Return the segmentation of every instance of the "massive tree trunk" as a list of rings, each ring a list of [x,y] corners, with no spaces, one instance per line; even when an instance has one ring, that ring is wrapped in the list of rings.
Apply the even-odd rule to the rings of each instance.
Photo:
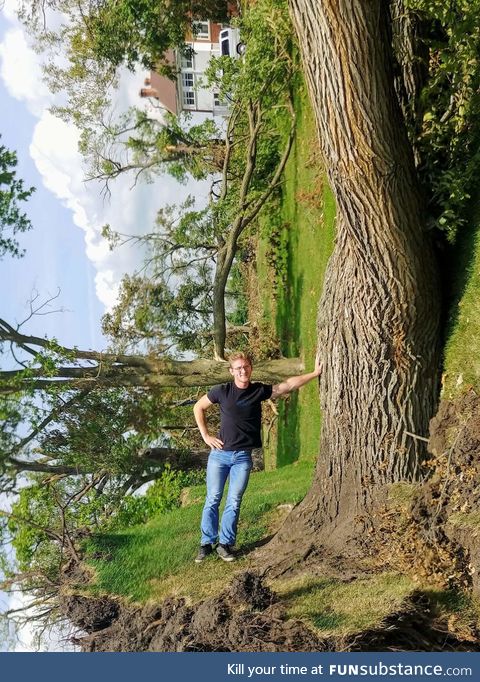
[[[337,240],[328,268],[319,310],[318,343],[325,367],[321,382],[323,419],[320,452],[313,486],[303,503],[293,512],[278,539],[286,541],[293,536],[298,549],[301,536],[306,544],[327,544],[339,549],[360,531],[354,520],[367,518],[370,505],[389,482],[417,478],[423,451],[422,442],[409,434],[426,435],[437,397],[439,372],[439,296],[435,260],[425,227],[412,156],[394,86],[388,4],[381,0],[323,0],[317,3],[306,0],[290,0],[329,180],[337,201]]]
[[[129,355],[64,347],[46,338],[22,334],[0,318],[0,341],[9,342],[15,347],[34,357],[41,358],[41,351],[57,348],[71,364],[52,368],[37,367],[0,371],[0,395],[14,393],[24,390],[42,390],[54,387],[58,389],[82,388],[86,390],[101,387],[133,386],[148,389],[154,387],[194,387],[207,386],[231,380],[227,362],[223,361],[200,359],[186,361],[176,360],[161,356],[147,355]],[[273,383],[303,371],[303,362],[297,358],[284,358],[276,360],[261,361],[255,364],[255,380]]]
[[[227,363],[200,359],[191,361],[159,360],[137,356],[116,356],[109,365],[100,360],[92,367],[58,367],[50,374],[41,369],[33,369],[26,373],[21,370],[4,371],[0,372],[0,395],[16,393],[23,390],[72,389],[92,388],[135,387],[146,389],[172,387],[199,387],[208,386],[232,380]],[[255,364],[254,380],[274,384],[287,377],[301,373],[304,369],[303,362],[298,358],[284,358],[276,360],[261,361]],[[96,355],[92,351],[91,358]],[[109,358],[106,353],[103,358]]]

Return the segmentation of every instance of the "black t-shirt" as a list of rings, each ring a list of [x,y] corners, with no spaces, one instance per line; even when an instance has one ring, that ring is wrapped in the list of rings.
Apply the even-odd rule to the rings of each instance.
[[[261,402],[270,398],[272,393],[272,386],[261,383],[250,383],[248,387],[244,389],[238,388],[234,382],[231,382],[214,386],[207,394],[209,401],[220,404],[221,422],[219,438],[224,442],[223,450],[250,450],[261,446]]]

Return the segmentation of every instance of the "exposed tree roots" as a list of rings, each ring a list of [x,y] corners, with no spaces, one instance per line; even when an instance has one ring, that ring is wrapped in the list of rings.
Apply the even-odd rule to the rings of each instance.
[[[255,573],[244,573],[235,578],[229,590],[214,598],[206,600],[194,606],[188,606],[183,599],[168,599],[160,605],[135,608],[122,606],[111,600],[86,600],[80,597],[70,597],[65,603],[66,614],[85,634],[73,640],[85,651],[116,651],[129,652],[152,651],[224,651],[245,652],[266,651],[270,652],[293,651],[397,651],[401,650],[432,651],[480,651],[480,644],[472,638],[458,638],[449,632],[446,623],[436,622],[432,615],[428,599],[422,594],[415,594],[396,612],[390,615],[381,626],[346,638],[321,638],[300,621],[288,618],[284,609],[275,596]],[[97,609],[95,616],[91,610],[95,605]]]
[[[350,581],[387,567],[415,577],[421,582],[443,587],[479,588],[480,558],[480,486],[480,398],[470,391],[454,403],[443,402],[431,424],[430,447],[432,458],[426,465],[426,480],[422,483],[404,484],[377,506],[375,522],[367,526],[364,519],[357,518],[326,526],[320,532],[307,524],[306,502],[295,509],[272,541],[253,556],[257,571],[238,574],[224,593],[191,606],[183,598],[168,599],[159,605],[140,607],[126,606],[108,598],[94,599],[78,596],[64,597],[62,608],[64,614],[81,632],[74,641],[85,651],[364,651],[372,650],[480,651],[480,633],[476,622],[460,631],[453,622],[437,615],[427,596],[419,590],[408,598],[396,612],[389,615],[380,626],[345,638],[323,637],[300,620],[290,619],[281,601],[264,583],[263,579],[300,573]]]

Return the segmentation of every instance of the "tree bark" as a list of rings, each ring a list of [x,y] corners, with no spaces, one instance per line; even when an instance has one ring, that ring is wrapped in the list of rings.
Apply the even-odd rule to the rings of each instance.
[[[278,539],[305,537],[304,542],[342,546],[359,532],[353,520],[367,517],[370,505],[388,482],[417,478],[424,445],[406,432],[425,436],[436,403],[439,374],[439,293],[435,259],[425,227],[412,155],[394,88],[388,8],[384,1],[323,0],[315,4],[307,0],[289,0],[298,37],[329,181],[337,203],[337,239],[325,279],[318,320],[318,342],[325,370],[320,380],[323,412],[321,446],[313,485],[303,503],[293,512]]]
[[[429,53],[427,45],[422,39],[422,35],[425,31],[425,26],[421,19],[405,5],[405,0],[390,0],[390,5],[392,28],[392,41],[395,65],[394,74],[394,81],[395,89],[406,124],[411,133],[410,138],[416,166],[419,167],[421,163],[420,153],[417,147],[416,140],[422,126],[424,109],[420,95],[423,88],[428,78],[428,65]]]
[[[0,372],[0,394],[15,393],[24,390],[47,390],[54,387],[68,389],[129,386],[142,388],[185,387],[196,387],[209,386],[231,380],[227,362],[202,359],[183,361],[137,356],[118,356],[90,351],[81,351],[74,349],[68,349],[74,356],[84,360],[89,359],[96,364],[86,367],[58,367],[50,376],[40,369],[29,370],[26,375],[23,370],[15,370]],[[280,380],[302,372],[304,368],[302,361],[297,358],[285,358],[259,362],[255,366],[255,380],[270,383],[276,383]]]

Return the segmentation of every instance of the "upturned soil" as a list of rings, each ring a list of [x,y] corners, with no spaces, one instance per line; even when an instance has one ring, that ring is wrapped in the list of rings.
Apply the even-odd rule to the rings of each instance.
[[[227,651],[238,652],[411,650],[422,651],[480,651],[480,634],[477,623],[461,635],[451,631],[450,622],[435,615],[435,608],[420,590],[411,596],[378,627],[345,638],[323,637],[302,621],[289,618],[280,598],[266,586],[260,572],[249,571],[236,576],[225,592],[195,605],[188,604],[183,598],[169,598],[160,604],[135,607],[110,598],[94,599],[78,595],[65,596],[61,607],[64,614],[80,632],[73,640],[83,651],[114,651],[131,652],[154,651]],[[412,571],[418,571],[418,564],[422,564],[423,575],[438,584],[480,591],[480,485],[480,398],[471,390],[454,402],[442,402],[436,416],[431,422],[429,448],[432,457],[426,468],[426,481],[418,488],[409,505],[408,518],[398,530],[387,524],[378,529],[379,543],[396,545],[399,553],[412,563]],[[356,579],[350,563],[337,556],[334,575],[350,580]],[[316,572],[333,567],[332,561],[318,556]],[[402,540],[414,547],[413,555],[403,554]],[[315,568],[310,557],[304,564],[310,572]]]
[[[183,599],[167,599],[161,605],[136,608],[121,605],[110,599],[92,599],[79,596],[69,596],[64,603],[65,615],[84,633],[72,640],[86,652],[186,652],[217,652],[368,651],[408,650],[425,651],[480,651],[480,644],[470,639],[461,639],[449,633],[446,624],[432,618],[429,600],[420,593],[414,595],[396,612],[390,615],[381,626],[346,638],[321,638],[299,620],[287,618],[285,611],[275,594],[264,585],[257,573],[245,572],[234,579],[229,589],[218,596],[189,607]]]

